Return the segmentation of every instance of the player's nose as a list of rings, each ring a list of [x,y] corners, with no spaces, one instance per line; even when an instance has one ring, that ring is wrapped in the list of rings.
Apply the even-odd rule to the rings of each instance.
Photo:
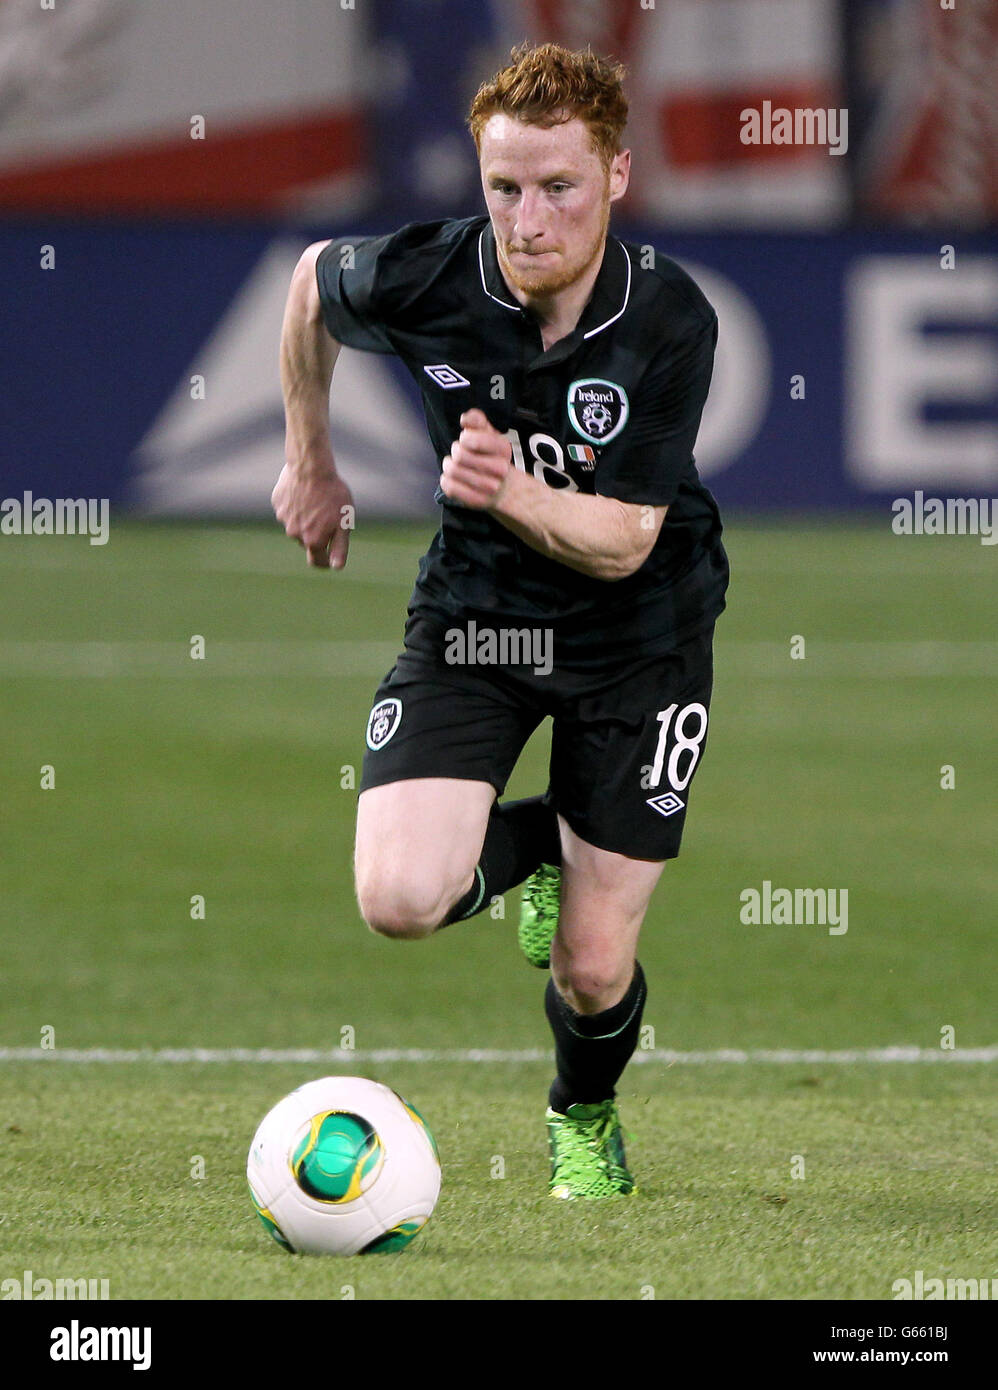
[[[543,239],[546,232],[539,200],[529,191],[523,194],[518,205],[515,229],[517,243],[533,250],[533,244]]]

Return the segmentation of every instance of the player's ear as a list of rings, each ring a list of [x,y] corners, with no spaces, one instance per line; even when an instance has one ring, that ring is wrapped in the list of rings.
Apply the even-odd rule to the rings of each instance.
[[[611,203],[623,197],[627,190],[629,182],[631,150],[627,149],[617,153],[611,162],[609,173],[609,196]]]

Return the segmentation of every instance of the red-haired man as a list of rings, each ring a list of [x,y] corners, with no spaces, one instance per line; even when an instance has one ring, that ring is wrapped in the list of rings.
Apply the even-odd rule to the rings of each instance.
[[[610,1197],[634,1191],[621,1139],[614,1088],[638,1041],[646,990],[635,948],[647,906],[666,861],[678,853],[691,782],[705,745],[712,678],[712,634],[729,578],[717,507],[697,476],[692,452],[711,376],[718,320],[696,284],[670,259],[609,235],[610,209],[627,189],[631,152],[621,146],[627,111],[619,64],[549,44],[520,47],[474,98],[468,123],[478,152],[488,216],[406,226],[391,236],[316,243],[303,254],[289,294],[281,354],[287,422],[287,461],[274,493],[275,514],[316,565],[342,567],[349,537],[339,523],[351,496],[335,469],[329,440],[328,395],[338,344],[400,356],[421,386],[429,431],[440,460],[441,527],[419,569],[402,654],[375,694],[358,806],[355,873],[359,907],[370,928],[390,936],[417,938],[474,914],[526,879],[519,937],[528,960],[551,970],[544,1004],[555,1038],[557,1071],[547,1111],[555,1197]],[[498,803],[523,744],[548,714],[553,720],[549,787],[544,796]]]

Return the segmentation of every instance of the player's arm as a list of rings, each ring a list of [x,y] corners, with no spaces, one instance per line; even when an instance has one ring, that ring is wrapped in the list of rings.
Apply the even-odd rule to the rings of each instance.
[[[615,449],[600,465],[595,496],[552,488],[512,466],[510,442],[495,430],[482,410],[469,411],[461,418],[462,432],[443,464],[442,491],[467,505],[487,510],[531,547],[570,567],[604,580],[624,579],[643,565],[655,544],[682,473],[691,458],[711,378],[717,333],[717,315],[701,312],[690,326],[679,322],[649,365],[631,416],[626,449]]]
[[[573,569],[603,580],[619,580],[635,572],[646,560],[657,538],[668,507],[639,504],[552,488],[512,466],[510,442],[492,426],[482,410],[473,409],[461,417],[462,433],[443,463],[440,485],[445,495],[474,508],[489,510],[499,521],[532,548]]]
[[[331,336],[323,320],[316,274],[316,259],[328,242],[317,242],[305,250],[294,271],[285,310],[280,345],[280,369],[286,421],[285,464],[271,498],[276,517],[284,525],[287,535],[303,545],[313,566],[339,569],[346,563],[349,532],[353,517],[351,492],[336,471],[329,431],[329,396],[332,373],[341,346]]]

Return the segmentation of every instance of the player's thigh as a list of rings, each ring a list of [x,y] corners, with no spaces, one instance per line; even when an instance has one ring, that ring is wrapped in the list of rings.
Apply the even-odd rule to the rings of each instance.
[[[625,995],[633,975],[639,935],[652,894],[664,869],[664,861],[637,860],[587,843],[561,817],[562,861],[561,903],[558,928],[552,944],[551,967],[556,986],[574,1007],[589,1011],[589,1005],[607,1009]]]
[[[494,799],[502,792],[525,742],[542,717],[520,685],[497,672],[444,668],[441,653],[409,623],[406,651],[379,687],[368,722],[358,813],[356,863],[358,898],[367,923],[391,932],[427,926],[435,916],[438,923],[472,884]],[[407,644],[418,639],[422,649],[413,656]]]
[[[430,778],[418,777],[364,789],[358,800],[355,859],[357,889],[362,908],[376,899],[409,902],[421,915],[431,914],[438,901],[445,904],[444,911],[468,887],[478,861],[496,791],[489,782],[444,777]]]

